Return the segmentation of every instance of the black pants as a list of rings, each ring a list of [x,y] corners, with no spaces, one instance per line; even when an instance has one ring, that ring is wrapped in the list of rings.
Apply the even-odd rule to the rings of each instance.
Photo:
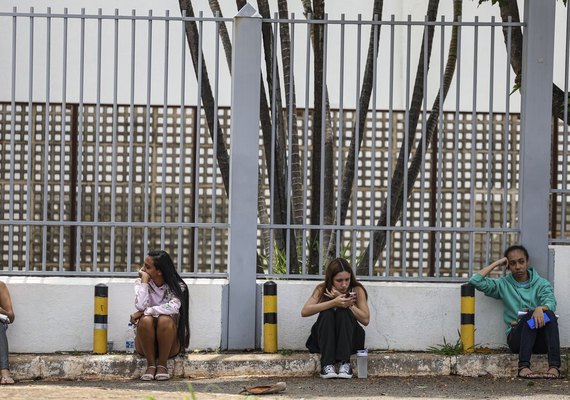
[[[338,308],[326,310],[320,313],[318,318],[311,330],[311,335],[307,341],[306,345],[311,353],[321,353],[321,367],[327,365],[334,364],[338,361],[349,361],[350,355],[356,353],[356,350],[363,349],[364,347],[365,332],[358,322],[350,309]]]
[[[560,351],[559,332],[556,315],[548,309],[545,313],[550,318],[549,322],[539,329],[530,329],[527,322],[532,316],[532,312],[530,312],[520,319],[516,326],[512,328],[507,338],[507,342],[512,352],[519,354],[519,368],[530,367],[531,354],[548,354],[548,362],[550,367],[555,367],[559,368],[561,364]]]

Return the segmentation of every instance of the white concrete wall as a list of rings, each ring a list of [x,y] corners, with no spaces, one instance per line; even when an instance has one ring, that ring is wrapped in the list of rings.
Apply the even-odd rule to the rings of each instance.
[[[104,283],[109,287],[108,312],[108,340],[114,342],[114,350],[125,350],[125,336],[130,315],[134,310],[134,287],[132,279],[112,278],[2,277],[1,279],[8,285],[16,314],[16,321],[8,328],[8,334],[10,351],[27,353],[67,351],[91,351],[93,347],[94,289],[95,284]],[[190,348],[215,349],[219,347],[221,338],[222,288],[225,280],[195,279],[188,279],[190,298],[190,317],[191,335]]]
[[[449,342],[457,342],[460,325],[460,284],[377,282],[366,282],[365,286],[368,292],[371,315],[371,322],[366,328],[366,346],[370,349],[411,350],[424,350],[430,346],[443,343],[443,337]],[[311,327],[317,317],[300,318],[300,310],[314,289],[316,282],[286,282],[278,281],[278,325],[279,347],[299,350],[303,349]],[[476,306],[476,344],[492,347],[501,347],[504,342],[504,325],[502,321],[501,304],[495,300],[478,296]]]
[[[11,352],[92,351],[94,286],[100,282],[109,286],[109,321],[108,336],[117,350],[124,350],[124,337],[129,314],[133,311],[134,292],[132,279],[7,277],[0,277],[9,286],[16,313],[16,322],[7,330]],[[366,282],[372,321],[366,328],[366,344],[369,349],[420,350],[443,343],[443,338],[453,343],[457,340],[460,326],[460,283],[445,283]],[[189,279],[190,301],[191,349],[215,349],[220,347],[222,332],[222,290],[226,280]],[[317,282],[279,280],[278,285],[278,332],[279,348],[297,350],[302,350],[316,316],[305,318],[300,317],[300,311]],[[497,348],[506,347],[505,326],[502,320],[502,303],[476,292],[476,324],[475,345]],[[554,284],[558,305],[561,346],[570,348],[570,246],[555,246]]]

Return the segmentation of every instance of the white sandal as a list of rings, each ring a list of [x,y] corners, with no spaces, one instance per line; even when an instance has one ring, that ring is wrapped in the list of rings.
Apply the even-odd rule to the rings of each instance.
[[[155,366],[148,366],[145,372],[140,378],[140,380],[145,381],[150,381],[155,379],[155,374],[150,373],[146,372],[146,371],[151,370],[156,370],[157,367]]]
[[[157,372],[159,367],[165,370],[167,372],[163,373],[156,373],[154,378],[158,381],[166,381],[170,379],[170,374],[168,373],[168,369],[166,366],[158,365],[157,366]]]

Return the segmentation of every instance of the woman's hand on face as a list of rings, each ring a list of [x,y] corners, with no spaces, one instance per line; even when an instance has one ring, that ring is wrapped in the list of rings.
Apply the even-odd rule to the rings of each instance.
[[[140,278],[143,283],[148,283],[150,280],[150,276],[147,272],[142,269],[145,267],[141,267],[141,268],[138,272]]]
[[[509,261],[507,257],[504,257],[498,260],[493,263],[494,268],[498,266],[504,265],[508,266]]]
[[[324,295],[329,298],[332,299],[334,299],[340,296],[341,294],[342,293],[338,292],[334,287],[330,289],[332,290],[326,289],[325,290]]]

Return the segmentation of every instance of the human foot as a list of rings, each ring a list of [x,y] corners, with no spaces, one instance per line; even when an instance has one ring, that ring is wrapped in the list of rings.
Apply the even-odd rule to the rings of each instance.
[[[158,365],[157,368],[157,372],[155,376],[155,380],[160,381],[165,381],[170,379],[170,374],[169,376],[168,370],[166,366]]]
[[[559,379],[561,376],[559,368],[555,367],[549,367],[549,368],[544,375],[544,378],[549,379]]]
[[[528,367],[520,367],[518,371],[518,377],[526,379],[536,379],[540,377],[540,376],[536,374]]]
[[[8,374],[9,375],[2,375],[2,377],[0,379],[0,385],[10,385],[15,383],[14,379]]]
[[[156,366],[147,366],[145,373],[140,377],[140,380],[146,381],[150,381],[155,379],[155,376]]]

